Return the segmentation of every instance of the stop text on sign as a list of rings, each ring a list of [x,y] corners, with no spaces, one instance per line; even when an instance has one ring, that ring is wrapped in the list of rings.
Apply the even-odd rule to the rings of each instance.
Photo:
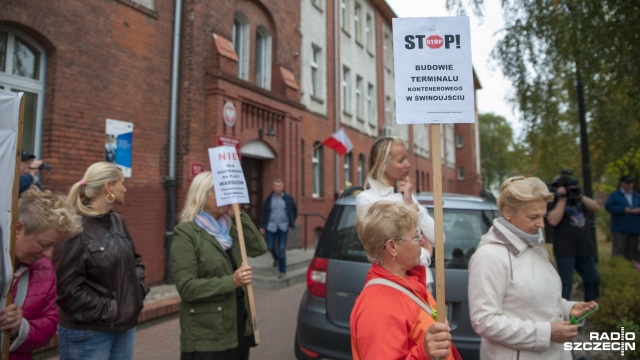
[[[427,37],[426,35],[406,35],[404,39],[405,39],[405,48],[410,50],[415,49],[424,49],[425,45],[432,49],[438,49],[444,45],[444,49],[450,49],[454,43],[456,48],[461,48],[460,39],[460,35],[444,35],[444,39],[438,35],[432,35]]]

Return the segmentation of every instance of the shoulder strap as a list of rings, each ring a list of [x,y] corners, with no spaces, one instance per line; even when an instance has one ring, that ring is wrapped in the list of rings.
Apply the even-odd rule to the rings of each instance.
[[[26,296],[28,288],[29,276],[30,276],[28,267],[25,270],[21,272],[17,284],[17,292],[15,297],[14,302],[17,306],[22,307],[24,303]]]
[[[411,292],[398,284],[386,279],[382,278],[376,278],[367,282],[364,287],[377,284],[389,286],[402,292],[411,298],[415,302],[425,311],[431,316],[433,316],[433,310],[429,307]]]

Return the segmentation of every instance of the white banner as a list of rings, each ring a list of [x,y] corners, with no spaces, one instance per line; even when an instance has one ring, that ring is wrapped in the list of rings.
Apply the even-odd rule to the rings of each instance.
[[[10,284],[13,277],[13,272],[9,250],[11,234],[10,234],[12,214],[11,212],[14,183],[14,176],[17,164],[16,160],[18,136],[19,116],[20,100],[23,94],[0,90],[0,174],[4,174],[0,177],[0,223],[1,231],[0,238],[2,245],[2,263],[0,266],[1,281],[0,286],[0,308],[4,308]]]
[[[217,206],[223,206],[233,204],[242,204],[250,202],[247,188],[239,157],[234,147],[226,146],[219,146],[214,148],[209,148],[209,156],[212,173]]]
[[[474,102],[474,87],[471,52],[470,25],[468,17],[430,17],[428,18],[396,18],[392,19],[393,29],[394,61],[396,100],[396,119],[399,124],[475,123]]]

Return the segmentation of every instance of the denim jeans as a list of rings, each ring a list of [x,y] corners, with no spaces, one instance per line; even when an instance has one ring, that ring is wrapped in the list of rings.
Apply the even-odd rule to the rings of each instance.
[[[575,269],[582,278],[584,287],[584,300],[589,301],[597,299],[599,295],[600,276],[597,270],[594,256],[579,256],[577,257],[564,257],[556,258],[557,265],[562,284],[562,297],[567,300],[570,299],[573,283],[573,270]]]
[[[278,260],[279,272],[286,273],[286,246],[287,240],[288,230],[284,231],[277,229],[276,232],[272,232],[266,229],[266,238],[268,250],[272,253],[273,258]],[[275,242],[278,237],[278,247],[276,250]]]
[[[59,347],[59,360],[132,360],[134,350],[136,331],[136,327],[127,330],[110,332],[104,331],[97,331],[68,328],[58,325]]]

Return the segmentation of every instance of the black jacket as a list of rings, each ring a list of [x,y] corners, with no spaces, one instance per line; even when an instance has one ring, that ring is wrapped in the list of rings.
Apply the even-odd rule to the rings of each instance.
[[[137,324],[138,316],[143,307],[143,299],[150,290],[144,283],[144,267],[141,262],[141,256],[137,254],[125,223],[120,214],[111,212],[101,217],[84,217],[83,230],[79,235],[67,240],[55,249],[53,257],[57,279],[57,301],[60,311],[60,324],[65,327],[101,331],[117,331],[129,329]]]

